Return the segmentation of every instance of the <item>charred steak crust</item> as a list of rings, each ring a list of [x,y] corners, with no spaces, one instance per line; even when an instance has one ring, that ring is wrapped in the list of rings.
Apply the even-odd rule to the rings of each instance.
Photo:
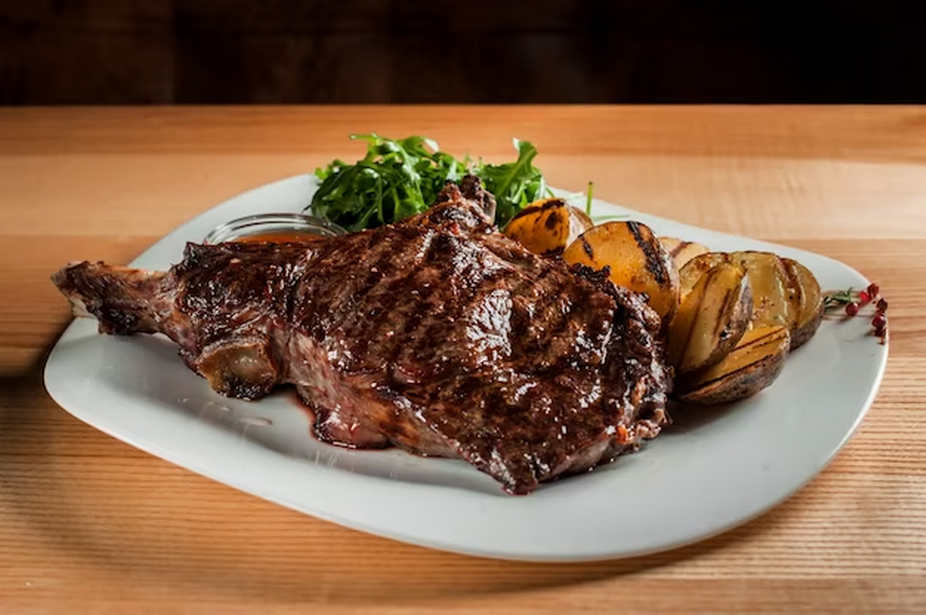
[[[64,293],[99,319],[102,332],[124,333],[161,331],[179,343],[181,357],[221,394],[255,400],[278,384],[291,382],[315,412],[315,434],[333,444],[360,448],[398,446],[419,454],[460,457],[497,479],[511,493],[523,494],[558,476],[589,469],[653,438],[667,421],[665,406],[669,378],[656,337],[660,321],[639,295],[609,283],[606,273],[535,255],[498,232],[485,212],[495,203],[473,177],[447,186],[429,211],[397,224],[309,244],[188,244],[183,261],[165,274],[148,274],[86,263],[66,268],[54,278]]]

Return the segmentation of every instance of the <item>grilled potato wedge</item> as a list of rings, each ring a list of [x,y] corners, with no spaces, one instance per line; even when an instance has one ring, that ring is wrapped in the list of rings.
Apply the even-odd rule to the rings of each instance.
[[[752,286],[754,306],[751,327],[776,326],[787,326],[791,334],[792,350],[803,344],[813,336],[822,321],[823,311],[822,293],[816,279],[808,269],[796,261],[765,252],[734,252],[730,253],[710,253],[697,256],[687,263],[680,272],[681,293],[683,300],[704,274],[719,263],[736,263],[744,268]]]
[[[503,231],[505,235],[518,241],[533,252],[545,255],[559,255],[576,239],[587,230],[593,227],[593,222],[582,210],[567,204],[563,199],[554,198],[537,201],[529,205],[508,222]]]
[[[784,265],[777,255],[765,252],[750,252],[708,253],[694,258],[685,265],[680,273],[681,292],[683,299],[693,288],[701,276],[718,264],[725,263],[736,264],[745,270],[752,288],[753,308],[751,327],[786,326],[790,330],[796,329],[798,320],[797,311],[791,299],[790,280]]]
[[[669,327],[667,338],[667,361],[681,374],[704,369],[718,363],[732,351],[747,330],[753,312],[753,302],[750,282],[743,267],[730,263],[720,263],[702,276],[680,305]]]
[[[788,288],[791,293],[791,300],[797,315],[796,325],[791,331],[791,351],[802,345],[812,338],[820,325],[824,314],[824,308],[822,292],[818,282],[815,277],[808,269],[794,259],[782,258],[782,263],[789,278]]]
[[[797,315],[791,300],[788,275],[779,257],[775,254],[763,252],[736,252],[731,255],[747,272],[753,292],[754,305],[752,321],[753,328],[769,326],[786,326],[790,330],[796,329]]]
[[[678,272],[671,258],[649,227],[633,220],[607,223],[589,229],[567,247],[563,254],[563,259],[570,264],[580,263],[598,270],[610,267],[610,280],[615,284],[648,295],[648,304],[661,316],[664,328],[671,322],[679,304],[679,281]]]
[[[678,269],[681,269],[688,261],[697,256],[710,252],[709,248],[701,244],[693,242],[685,241],[681,239],[672,237],[660,237],[659,241],[669,253]]]
[[[695,257],[686,262],[684,266],[679,268],[680,288],[680,293],[683,300],[691,291],[704,274],[717,265],[724,263],[732,264],[734,260],[730,254],[721,252],[709,252]]]
[[[680,401],[696,405],[710,405],[733,402],[752,396],[772,384],[781,372],[791,344],[789,329],[783,326],[755,328],[745,333],[735,348],[720,362],[706,369],[680,377],[676,382],[673,396]]]

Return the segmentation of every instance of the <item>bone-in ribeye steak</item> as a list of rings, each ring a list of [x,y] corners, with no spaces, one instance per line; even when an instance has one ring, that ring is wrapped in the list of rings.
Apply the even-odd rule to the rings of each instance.
[[[73,303],[76,314],[99,318],[101,332],[124,335],[161,332],[179,344],[181,358],[223,395],[256,400],[281,383],[292,383],[315,414],[316,436],[329,443],[360,448],[398,446],[419,454],[461,458],[496,479],[511,493],[526,494],[555,477],[592,468],[656,436],[667,420],[665,409],[668,375],[656,337],[660,321],[636,293],[612,285],[604,274],[535,255],[497,231],[484,211],[493,201],[474,178],[448,186],[430,210],[398,224],[309,243],[230,243],[212,246],[188,244],[183,261],[166,272],[149,272],[86,262],[66,266],[52,280]]]

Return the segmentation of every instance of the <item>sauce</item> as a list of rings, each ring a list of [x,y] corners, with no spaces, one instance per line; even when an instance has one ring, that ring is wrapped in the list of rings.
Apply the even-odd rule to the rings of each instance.
[[[300,242],[309,242],[327,238],[310,230],[302,231],[296,229],[291,230],[262,233],[237,237],[231,241],[238,242],[248,243],[257,242],[273,242],[277,243]]]

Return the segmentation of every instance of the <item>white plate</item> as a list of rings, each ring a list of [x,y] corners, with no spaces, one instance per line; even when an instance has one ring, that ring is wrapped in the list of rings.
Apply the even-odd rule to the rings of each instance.
[[[460,460],[422,459],[399,451],[350,451],[323,444],[310,437],[307,417],[287,391],[255,403],[222,398],[182,364],[173,345],[158,335],[123,339],[97,334],[95,320],[75,320],[58,342],[46,366],[45,385],[56,402],[81,420],[125,442],[195,472],[282,505],[353,528],[415,544],[489,557],[544,561],[616,558],[674,548],[721,532],[757,516],[788,497],[823,469],[853,432],[872,401],[883,374],[888,350],[869,335],[868,318],[825,321],[813,340],[790,357],[778,382],[758,396],[727,408],[676,414],[677,425],[636,453],[588,473],[545,485],[528,497],[506,496],[495,482]],[[132,262],[133,266],[160,270],[179,260],[186,241],[200,241],[217,224],[248,214],[300,211],[310,200],[316,185],[312,176],[295,176],[237,196],[177,229]],[[800,260],[814,272],[824,289],[863,287],[868,283],[859,273],[836,261],[803,251],[691,227],[595,201],[594,215],[629,214],[663,234],[699,241],[717,250],[766,249]]]

